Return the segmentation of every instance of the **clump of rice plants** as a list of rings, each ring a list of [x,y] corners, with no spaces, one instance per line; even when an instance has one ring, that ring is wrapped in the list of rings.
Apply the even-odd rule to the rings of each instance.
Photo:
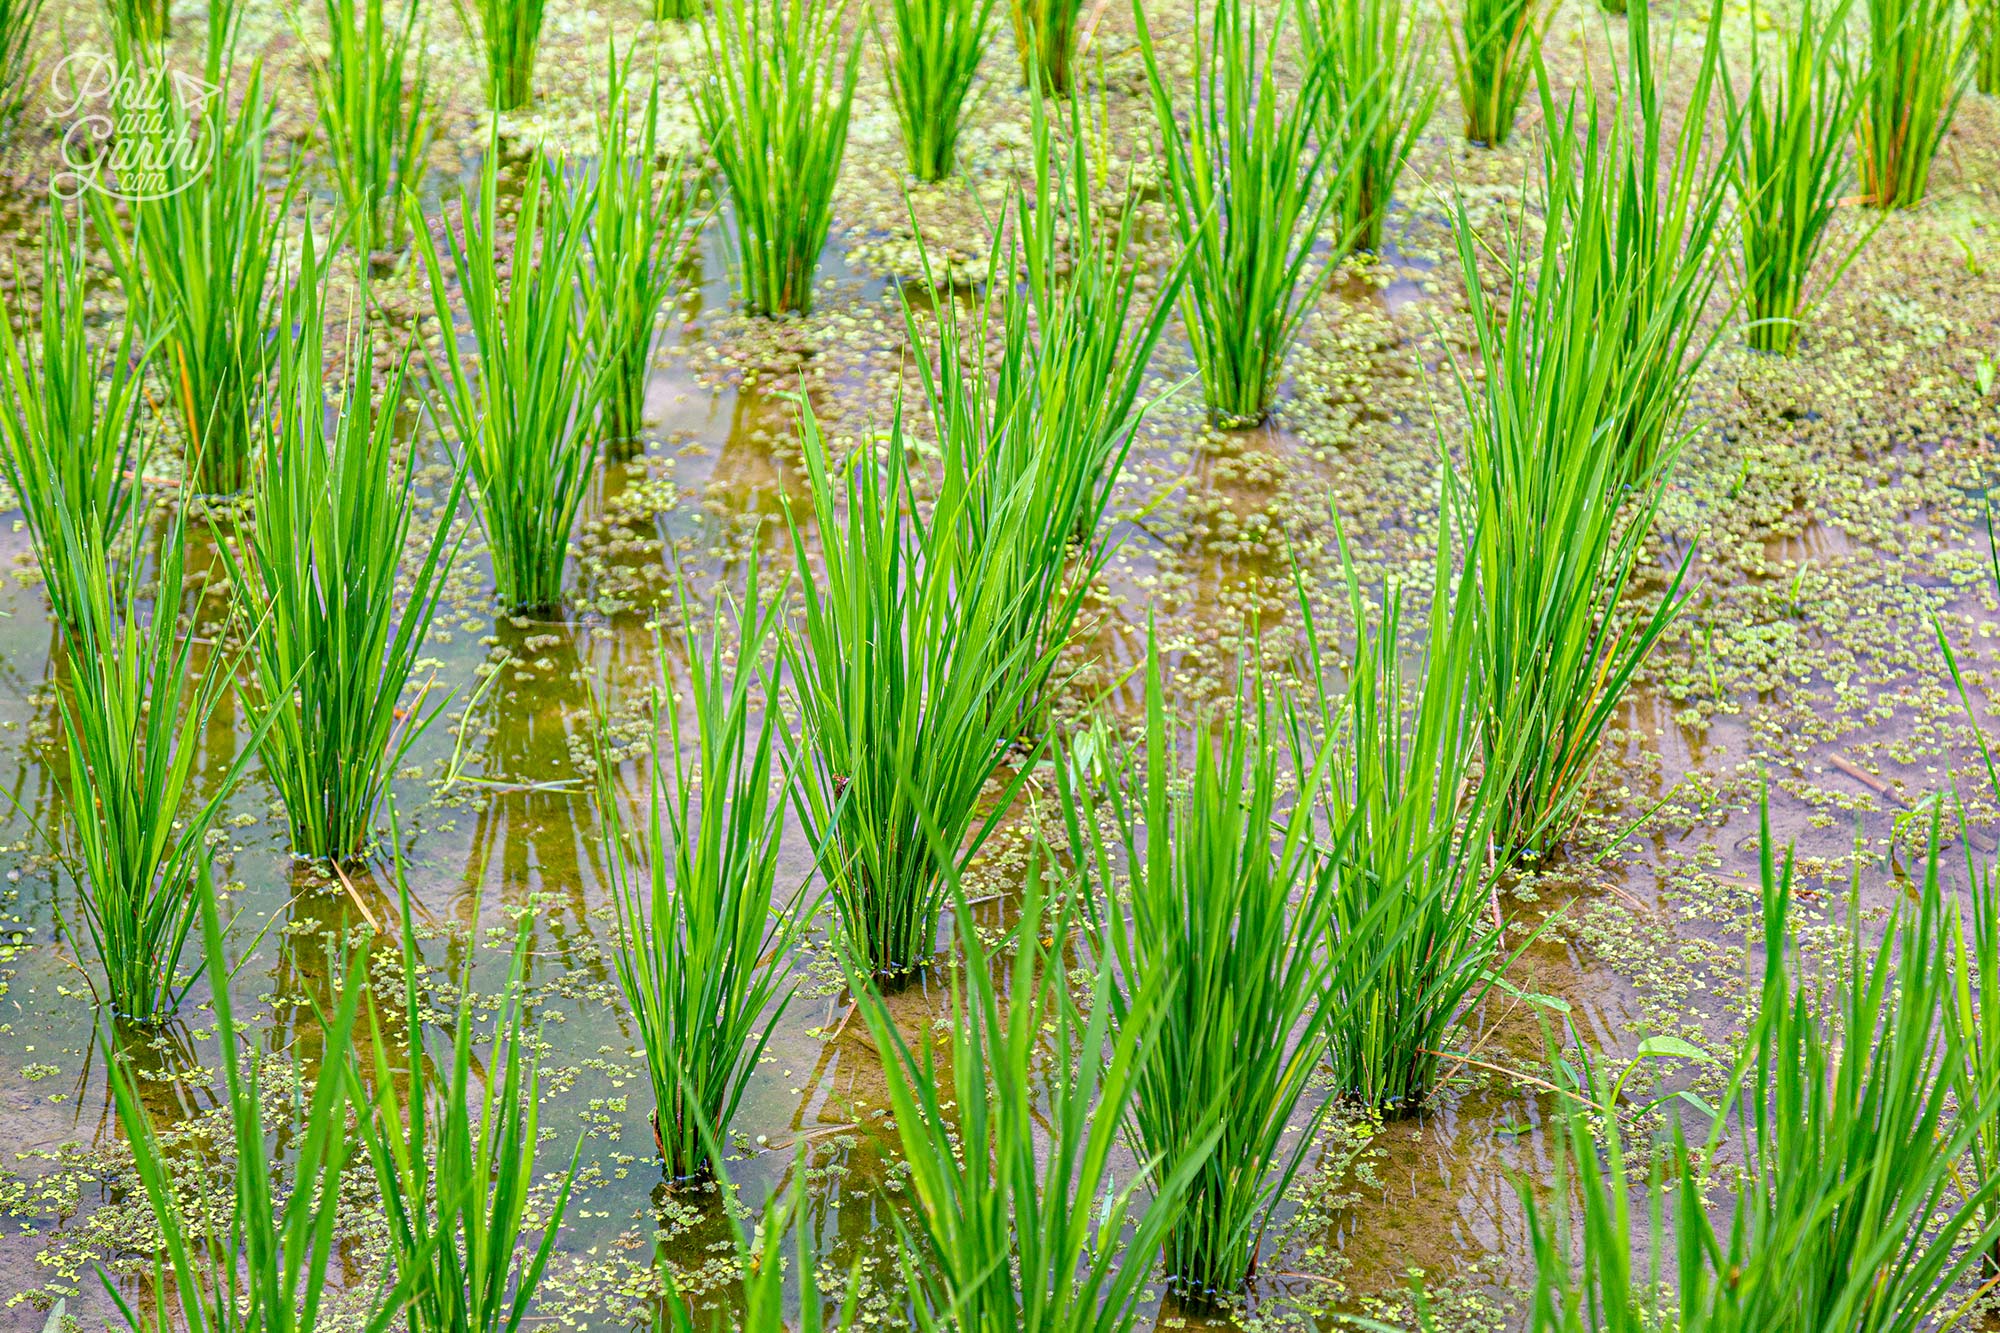
[[[514,111],[529,105],[533,98],[533,83],[547,0],[456,0],[463,25],[483,51],[486,97],[489,108],[496,112]]]
[[[553,1251],[577,1174],[581,1137],[549,1206],[540,1241],[531,1252],[522,1250],[540,1132],[541,1070],[533,1051],[536,1035],[525,992],[531,916],[521,918],[505,990],[497,1003],[482,1002],[467,984],[453,1011],[448,1064],[436,1058],[424,1030],[429,1005],[420,984],[423,973],[399,838],[393,838],[401,916],[403,1003],[398,1019],[408,1064],[400,1070],[391,1063],[384,1016],[372,1007],[373,1093],[362,1085],[357,1059],[348,1059],[348,1076],[359,1129],[388,1225],[389,1250],[411,1333],[506,1333],[521,1326]],[[477,1016],[491,1009],[495,1015],[493,1047],[476,1063],[473,1048]]]
[[[671,759],[653,753],[644,827],[637,838],[626,837],[606,763],[600,763],[599,799],[612,901],[619,922],[613,960],[644,1049],[654,1094],[656,1143],[671,1178],[690,1181],[710,1166],[709,1145],[722,1139],[791,993],[784,980],[797,903],[774,903],[788,784],[774,779],[778,721],[774,683],[759,663],[783,611],[781,604],[761,602],[752,566],[746,602],[726,618],[720,607],[703,640],[683,644],[690,667],[686,705],[662,652],[663,687],[653,697],[671,739]],[[691,711],[695,738],[692,755],[682,747],[683,709]],[[628,868],[635,848],[644,877],[636,882]]]
[[[297,179],[289,176],[280,199],[267,198],[263,176],[275,105],[263,82],[261,62],[254,62],[235,110],[227,86],[237,12],[228,9],[212,24],[204,77],[218,90],[192,122],[175,79],[146,80],[147,95],[121,119],[119,133],[136,141],[127,161],[136,164],[118,188],[129,197],[129,231],[116,218],[109,194],[95,189],[86,192],[129,299],[148,336],[162,342],[160,373],[179,426],[192,485],[200,494],[237,494],[247,482],[250,468],[251,409],[269,362],[268,324],[280,292],[279,240]],[[183,146],[198,136],[206,152],[189,156]]]
[[[882,36],[890,99],[899,120],[909,170],[920,180],[934,182],[948,177],[954,169],[958,139],[970,111],[969,99],[989,33],[994,0],[891,0],[890,15],[894,43]]]
[[[1674,1283],[1660,1261],[1664,1193],[1657,1170],[1649,1192],[1654,1217],[1651,1274],[1632,1272],[1633,1239],[1615,1087],[1570,1110],[1550,1215],[1524,1184],[1522,1196],[1538,1268],[1529,1327],[1540,1333],[1580,1333],[1667,1326],[1696,1332],[1867,1327],[1904,1333],[1935,1326],[1936,1314],[2000,1233],[1989,1211],[2000,1178],[1961,1178],[1961,1160],[2000,1088],[1984,1079],[1953,1109],[1953,1072],[1962,1054],[1959,1033],[1938,1014],[1951,1003],[1950,945],[1933,837],[1916,903],[1900,905],[1887,940],[1872,950],[1862,942],[1858,896],[1850,903],[1847,969],[1836,973],[1828,1000],[1802,970],[1786,922],[1792,895],[1792,859],[1775,869],[1767,823],[1763,841],[1764,971],[1758,1010],[1739,1048],[1729,1086],[1704,1154],[1710,1160],[1735,1135],[1744,1165],[1733,1220],[1724,1232],[1711,1220],[1697,1170],[1683,1169],[1673,1190]],[[1575,1228],[1567,1198],[1573,1188],[1583,1197],[1583,1226]],[[1593,1135],[1591,1110],[1601,1108],[1604,1131]]]
[[[1539,62],[1542,37],[1558,6],[1548,0],[1463,0],[1458,29],[1449,33],[1455,78],[1464,113],[1464,136],[1473,143],[1498,148],[1510,138],[1521,102]]]
[[[1643,483],[1675,449],[1695,375],[1720,335],[1719,326],[1704,332],[1704,313],[1725,265],[1722,235],[1731,177],[1728,152],[1710,152],[1704,147],[1723,49],[1721,3],[1711,5],[1706,38],[1676,140],[1670,140],[1665,127],[1646,7],[1633,10],[1627,24],[1627,63],[1608,149],[1607,199],[1568,196],[1570,236],[1601,229],[1608,233],[1589,242],[1602,248],[1611,289],[1599,302],[1607,317],[1605,328],[1623,354],[1612,361],[1622,402],[1616,437],[1631,480]],[[1724,122],[1722,137],[1731,144],[1739,139],[1733,115]]]
[[[1338,212],[1342,232],[1357,248],[1373,253],[1381,248],[1385,219],[1411,148],[1430,123],[1442,88],[1433,79],[1435,35],[1422,21],[1418,6],[1401,0],[1315,0],[1302,6],[1302,46],[1309,64],[1325,62],[1327,73],[1318,129],[1323,141],[1334,144],[1334,160],[1353,163],[1340,197]]]
[[[26,107],[29,87],[34,81],[38,66],[35,53],[35,31],[45,0],[0,0],[0,130],[10,126]]]
[[[324,388],[327,277],[307,236],[296,280],[277,330],[273,394],[260,418],[264,437],[252,488],[254,523],[239,539],[243,554],[229,558],[232,580],[250,614],[249,652],[260,691],[250,710],[257,720],[263,769],[284,802],[293,852],[304,857],[352,863],[366,853],[389,776],[445,703],[402,705],[457,550],[452,528],[463,482],[455,485],[418,563],[406,574],[402,562],[415,484],[413,452],[397,463],[395,407],[401,401],[405,371],[399,364],[377,388],[373,342],[365,331],[343,349],[344,386],[336,402]]]
[[[1082,0],[1009,0],[1009,16],[1016,40],[1024,83],[1036,86],[1045,95],[1069,98],[1076,89],[1075,63],[1084,8]]]
[[[43,237],[40,306],[34,321],[17,333],[11,321],[0,319],[0,468],[20,505],[52,600],[60,617],[71,590],[83,588],[78,575],[60,568],[74,541],[89,549],[108,550],[127,527],[137,490],[131,479],[142,467],[139,426],[148,349],[139,345],[133,321],[120,321],[116,341],[102,347],[94,342],[87,316],[84,227],[72,225],[60,204],[51,207]]]
[[[105,0],[105,7],[112,31],[123,55],[157,49],[164,44],[170,33],[170,0]]]
[[[676,155],[664,168],[664,188],[656,182],[661,87],[655,74],[634,134],[629,52],[623,63],[607,48],[607,92],[597,123],[597,168],[592,187],[589,250],[593,271],[586,285],[588,342],[606,377],[601,412],[601,431],[606,439],[628,450],[639,434],[661,309],[672,295],[692,236],[700,227],[693,188],[683,177],[683,161]]]
[[[1474,671],[1475,610],[1453,587],[1450,522],[1442,525],[1432,580],[1426,647],[1413,679],[1403,665],[1404,590],[1395,583],[1384,589],[1379,617],[1369,614],[1365,589],[1340,537],[1356,639],[1342,696],[1329,693],[1327,664],[1310,603],[1301,591],[1300,607],[1321,716],[1334,733],[1333,757],[1320,794],[1340,889],[1331,902],[1334,965],[1328,992],[1330,1060],[1337,1088],[1372,1108],[1412,1109],[1431,1092],[1446,1034],[1489,983],[1501,928],[1487,916],[1491,882],[1487,837],[1492,786],[1475,780],[1480,718]],[[1310,750],[1294,717],[1294,754]]]
[[[983,944],[961,893],[955,900],[964,970],[954,974],[948,1071],[928,1041],[914,1053],[882,1001],[857,974],[850,981],[884,1062],[888,1093],[917,1205],[914,1253],[907,1261],[926,1307],[923,1327],[1049,1333],[1088,1330],[1116,1333],[1133,1327],[1155,1255],[1173,1226],[1186,1190],[1205,1159],[1202,1139],[1160,1180],[1143,1167],[1122,1181],[1115,1180],[1113,1153],[1151,1046],[1161,1033],[1169,990],[1163,973],[1138,986],[1111,1031],[1113,976],[1108,956],[1098,960],[1087,1019],[1069,994],[1060,949],[1077,924],[1070,894],[1048,903],[1040,859],[1031,861],[1018,919],[1008,936],[1013,958],[1003,963]],[[1005,1000],[993,976],[996,966],[1006,969]]]
[[[177,624],[176,599],[185,566],[181,523],[167,532],[157,564],[158,597],[147,612],[139,560],[114,562],[103,539],[66,521],[60,537],[65,553],[52,569],[67,585],[50,589],[64,633],[70,687],[58,697],[68,770],[74,851],[68,859],[79,884],[82,910],[105,987],[100,997],[121,1018],[150,1024],[171,1016],[192,979],[180,976],[179,963],[199,909],[197,883],[206,864],[205,837],[248,755],[238,754],[210,797],[195,804],[195,764],[210,719],[231,683],[236,659],[216,650],[199,673],[192,670],[193,641]]]
[[[1856,122],[1857,158],[1863,198],[1882,209],[1914,207],[1925,196],[1933,160],[1948,131],[1971,78],[1973,49],[1953,21],[1954,0],[1868,0],[1867,68],[1860,84],[1861,108]]]
[[[134,1333],[169,1328],[168,1309],[176,1306],[181,1328],[200,1333],[314,1333],[326,1302],[345,1285],[335,1265],[335,1216],[341,1202],[341,1174],[353,1152],[347,1134],[350,1042],[366,980],[364,962],[357,956],[342,971],[333,1012],[321,1015],[329,1058],[303,1102],[303,1119],[287,1140],[283,1175],[291,1188],[281,1196],[265,1118],[265,1095],[255,1059],[244,1058],[247,1029],[235,1020],[223,930],[206,865],[197,897],[228,1112],[233,1190],[225,1224],[215,1224],[208,1208],[182,1209],[183,1187],[145,1109],[138,1077],[105,1041],[117,1119],[132,1148],[133,1164],[161,1235],[153,1288],[160,1306],[143,1316],[100,1269],[107,1292]],[[378,1295],[361,1314],[361,1327],[379,1333],[397,1313],[401,1293],[394,1289]]]
[[[1066,832],[1103,905],[1098,930],[1121,979],[1109,994],[1113,1016],[1121,1027],[1139,1013],[1145,988],[1164,987],[1159,1026],[1136,1080],[1130,1124],[1138,1152],[1170,1178],[1199,1159],[1181,1211],[1163,1244],[1173,1288],[1195,1300],[1235,1292],[1251,1270],[1270,1212],[1312,1140],[1310,1115],[1303,1130],[1291,1122],[1326,1045],[1334,1007],[1324,1002],[1329,970],[1323,953],[1337,882],[1314,847],[1313,808],[1326,770],[1325,749],[1292,757],[1297,797],[1281,806],[1276,720],[1260,683],[1240,696],[1213,736],[1207,725],[1195,729],[1192,771],[1177,772],[1179,740],[1166,721],[1158,645],[1149,635],[1146,669],[1146,724],[1138,793],[1128,797],[1113,761],[1105,759],[1110,842],[1099,825],[1099,802],[1087,781],[1071,781],[1057,765]]]
[[[1357,163],[1335,161],[1328,143],[1314,141],[1314,109],[1326,94],[1327,60],[1309,64],[1297,91],[1287,96],[1277,83],[1284,10],[1259,50],[1257,9],[1245,0],[1218,0],[1204,41],[1197,27],[1191,113],[1183,126],[1142,13],[1138,12],[1140,39],[1163,147],[1165,184],[1175,236],[1188,255],[1183,314],[1211,418],[1224,427],[1253,426],[1265,420],[1277,392],[1288,348],[1342,255],[1344,240],[1322,259],[1314,251],[1324,224],[1339,206]]]
[[[1753,33],[1751,82],[1740,112],[1744,130],[1736,142],[1732,165],[1742,249],[1739,278],[1751,348],[1786,355],[1796,347],[1798,333],[1820,294],[1832,286],[1859,252],[1861,235],[1814,280],[1847,177],[1846,147],[1861,108],[1845,52],[1844,34],[1852,0],[1833,0],[1830,10],[1816,12],[1813,0],[1804,0],[1795,24],[1785,36],[1775,78],[1765,62],[1764,45]]]
[[[591,484],[598,452],[592,421],[602,389],[602,371],[590,357],[580,315],[588,215],[577,192],[566,185],[556,165],[543,159],[530,166],[514,219],[511,251],[503,269],[497,143],[490,147],[477,189],[463,202],[457,227],[441,224],[477,354],[476,371],[460,350],[437,242],[409,201],[439,325],[442,353],[432,357],[446,423],[473,483],[474,508],[490,550],[499,601],[514,614],[547,613],[560,605],[571,533]]]
[[[1146,364],[1172,306],[1180,269],[1140,309],[1129,212],[1114,237],[1098,235],[1091,225],[1085,161],[1074,137],[1065,162],[1057,163],[1040,100],[1034,103],[1034,177],[1017,195],[1016,228],[998,230],[989,252],[982,301],[969,319],[924,262],[937,320],[934,354],[907,304],[905,322],[944,466],[945,508],[962,527],[956,550],[984,564],[986,578],[1012,590],[1004,633],[1024,650],[1015,660],[1026,675],[1021,734],[1038,731],[1055,659],[1069,638],[1092,582],[1110,557],[1110,545],[1098,536],[1113,484],[1145,407],[1139,400]]]
[[[931,959],[952,868],[975,854],[1007,809],[1030,766],[1021,765],[990,804],[980,796],[1012,742],[1013,726],[1037,673],[1025,664],[1035,649],[1011,632],[1021,595],[1014,581],[994,576],[1024,537],[1002,525],[984,551],[963,548],[963,488],[947,493],[927,522],[916,509],[900,417],[890,432],[888,475],[865,453],[846,462],[837,496],[817,420],[801,398],[801,435],[825,577],[803,581],[803,633],[784,640],[784,657],[801,726],[791,735],[794,803],[838,911],[847,949],[884,977],[907,973]],[[793,547],[801,568],[807,568],[807,538],[794,522]]]
[[[1594,104],[1580,130],[1573,110],[1551,129],[1546,149],[1540,212],[1568,230],[1559,245],[1554,222],[1536,260],[1529,260],[1517,228],[1506,254],[1513,272],[1504,306],[1496,307],[1481,274],[1473,229],[1461,206],[1457,239],[1479,356],[1477,373],[1460,371],[1460,386],[1470,424],[1459,505],[1470,573],[1460,591],[1478,606],[1473,665],[1480,685],[1485,771],[1507,783],[1493,816],[1493,837],[1511,856],[1561,836],[1574,816],[1603,732],[1631,679],[1684,602],[1685,561],[1651,612],[1631,613],[1620,607],[1661,502],[1661,479],[1677,448],[1677,429],[1656,431],[1664,442],[1635,487],[1626,439],[1658,422],[1635,417],[1635,403],[1659,414],[1682,391],[1637,381],[1670,363],[1657,350],[1686,331],[1674,321],[1692,308],[1678,301],[1633,331],[1648,270],[1617,253],[1619,195],[1611,186],[1628,159],[1608,150]]]
[[[833,195],[843,157],[859,63],[859,36],[843,47],[841,30],[846,4],[812,0],[722,0],[703,30],[708,60],[691,93],[698,124],[727,186],[737,257],[738,293],[751,314],[770,316],[810,310],[813,281],[831,224]]]
[[[324,0],[330,47],[325,58],[313,57],[311,71],[321,136],[344,213],[361,252],[398,249],[402,243],[403,195],[420,190],[428,171],[428,156],[438,130],[428,88],[428,67],[418,26],[419,0],[407,0],[401,21],[392,28],[386,16],[384,0]]]

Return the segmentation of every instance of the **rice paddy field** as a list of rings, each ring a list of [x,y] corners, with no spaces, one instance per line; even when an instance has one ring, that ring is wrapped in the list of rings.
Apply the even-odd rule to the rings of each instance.
[[[2000,1314],[2000,762],[2000,557],[1988,501],[2000,431],[2000,8],[1991,0],[1279,0],[851,0],[232,0],[0,0],[0,789],[0,1329],[928,1329],[1925,1330]]]

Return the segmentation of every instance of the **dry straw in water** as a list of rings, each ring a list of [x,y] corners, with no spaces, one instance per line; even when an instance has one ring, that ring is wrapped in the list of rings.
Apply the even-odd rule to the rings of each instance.
[[[813,283],[830,228],[833,196],[842,161],[859,65],[859,36],[844,45],[841,30],[846,5],[815,0],[721,0],[702,28],[707,60],[690,93],[700,130],[727,186],[730,226],[735,242],[739,296],[751,314],[773,316],[811,309]]]

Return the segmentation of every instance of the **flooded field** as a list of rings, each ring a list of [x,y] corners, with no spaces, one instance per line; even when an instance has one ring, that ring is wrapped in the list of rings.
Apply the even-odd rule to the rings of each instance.
[[[601,778],[627,831],[645,826],[659,689],[688,689],[686,640],[754,577],[786,602],[779,634],[801,635],[802,584],[825,578],[798,422],[807,400],[833,456],[881,449],[899,412],[909,418],[916,493],[934,503],[938,454],[907,329],[936,330],[921,254],[967,280],[939,299],[972,309],[989,239],[1031,150],[1030,106],[1005,22],[996,24],[953,175],[933,185],[909,177],[871,18],[850,8],[861,73],[811,312],[770,319],[741,311],[727,193],[713,177],[649,366],[635,451],[596,461],[554,612],[502,609],[486,528],[446,504],[463,452],[431,405],[438,329],[415,251],[378,252],[366,309],[352,295],[368,257],[334,251],[329,328],[359,321],[420,348],[393,428],[416,473],[406,560],[420,561],[441,519],[461,538],[404,707],[446,702],[394,771],[368,855],[346,867],[294,858],[281,796],[258,761],[253,678],[227,556],[250,515],[218,498],[187,520],[180,607],[197,674],[220,654],[234,675],[197,742],[189,800],[222,799],[208,836],[245,1050],[265,1069],[269,1159],[285,1180],[349,959],[391,978],[400,965],[392,816],[443,1062],[459,991],[471,993],[482,1079],[520,922],[541,1075],[540,1144],[526,1230],[537,1237],[575,1151],[581,1167],[524,1328],[652,1328],[669,1288],[734,1320],[745,1299],[724,1194],[749,1218],[800,1178],[829,1320],[850,1284],[865,1326],[910,1327],[912,1193],[880,1047],[840,966],[838,921],[808,835],[789,813],[776,864],[777,899],[821,904],[777,973],[792,993],[723,1132],[726,1180],[673,1181],[659,1153],[642,1035],[620,982]],[[1526,1328],[1536,1261],[1520,1196],[1554,1180],[1564,1052],[1633,1087],[1718,1096],[1760,969],[1759,814],[1798,860],[1792,913],[1810,957],[1838,958],[1851,907],[1871,942],[1919,880],[1935,812],[1949,896],[1995,856],[2000,800],[1984,770],[2000,611],[1983,510],[2000,441],[2000,98],[1967,94],[1917,207],[1882,212],[1844,201],[1833,235],[1865,240],[1785,357],[1748,348],[1724,277],[1701,325],[1716,341],[1691,384],[1686,433],[1622,605],[1643,618],[1683,574],[1687,600],[1614,708],[1574,825],[1497,879],[1501,976],[1450,1030],[1433,1093],[1414,1108],[1360,1109],[1316,1066],[1285,1141],[1311,1133],[1238,1293],[1185,1302],[1154,1272],[1139,1305],[1141,1327],[1337,1328],[1346,1315],[1403,1325],[1463,1329]],[[1340,557],[1344,538],[1369,599],[1403,580],[1405,658],[1423,652],[1444,466],[1464,466],[1469,421],[1458,386],[1478,354],[1453,228],[1469,224],[1493,248],[1537,197],[1544,115],[1533,91],[1507,145],[1468,146],[1447,50],[1428,48],[1443,98],[1413,144],[1378,253],[1350,255],[1304,316],[1271,417],[1242,430],[1213,425],[1180,307],[1146,366],[1140,422],[1099,530],[1111,546],[1057,663],[1042,747],[1010,751],[1029,771],[964,878],[968,911],[995,944],[1015,921],[1036,842],[1073,868],[1058,770],[1077,736],[1144,737],[1149,631],[1172,716],[1215,727],[1247,676],[1309,700],[1302,592],[1341,683],[1355,627]],[[175,1158],[230,1179],[229,1106],[198,927],[183,964],[192,987],[165,1023],[124,1022],[99,1003],[79,892],[61,696],[70,670],[26,521],[0,531],[0,870],[0,1328],[43,1329],[57,1306],[82,1329],[124,1326],[114,1297],[154,1309],[161,1237],[106,1075],[114,1051]],[[664,151],[703,152],[687,89],[707,58],[698,27],[620,0],[549,10],[529,106],[489,115],[475,45],[447,6],[422,11],[439,131],[420,208],[435,221],[478,182],[498,133],[508,191],[519,191],[537,151],[589,168],[608,40],[662,72]],[[1129,203],[1142,292],[1166,281],[1177,255],[1138,31],[1125,4],[1090,9],[1076,94],[1104,216]],[[63,169],[67,127],[47,80],[64,53],[113,47],[96,5],[49,0],[41,79],[0,145],[0,292],[18,324],[36,282],[51,177]],[[300,163],[283,234],[327,236],[338,192],[324,168],[309,73],[326,18],[256,2],[234,59],[262,58],[276,107],[266,174]],[[361,1327],[392,1245],[376,1188],[359,1159],[344,1174],[325,1327]],[[1552,99],[1608,88],[1629,19],[1569,0],[1542,39]],[[882,1004],[908,1042],[949,1059],[955,951],[885,986]],[[171,446],[149,459],[140,550],[156,568],[190,478]],[[1684,106],[1708,15],[1654,9],[1671,118]],[[1730,2],[1719,26],[1732,80],[1794,10]],[[1195,24],[1184,5],[1146,13],[1161,59],[1185,73]],[[125,302],[110,259],[90,256],[92,317],[106,327]],[[177,5],[168,51],[198,69],[205,13]],[[1051,947],[1084,996],[1098,955],[1081,930]],[[1628,1142],[1662,1134],[1676,1101],[1634,1112]],[[794,698],[781,695],[780,768],[802,732]],[[1978,714],[1968,719],[1938,643],[1943,631]],[[1122,1185],[1141,1163],[1122,1139],[1110,1177]],[[762,647],[774,674],[793,676],[775,638]]]

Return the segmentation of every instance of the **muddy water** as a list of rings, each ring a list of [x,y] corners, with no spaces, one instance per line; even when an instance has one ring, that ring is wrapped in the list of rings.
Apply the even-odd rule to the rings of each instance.
[[[1966,734],[1928,738],[1935,697],[1816,732],[1713,640],[1742,617],[1697,600],[1672,655],[1715,711],[1692,724],[1669,682],[1649,679],[1621,710],[1604,797],[1575,850],[1513,887],[1510,946],[1525,943],[1500,992],[1469,1015],[1450,1087],[1423,1113],[1375,1126],[1328,1117],[1262,1255],[1248,1310],[1273,1322],[1395,1304],[1414,1273],[1451,1293],[1464,1323],[1501,1324],[1528,1274],[1515,1179],[1546,1176],[1552,1103],[1537,1084],[1547,1040],[1578,1036],[1603,1060],[1629,1057],[1641,1031],[1675,1030],[1713,1041],[1735,1022],[1727,997],[1757,870],[1756,792],[1767,777],[1772,825],[1812,863],[1817,901],[1838,900],[1858,837],[1878,865],[1908,810],[1972,763]],[[545,1167],[554,1171],[583,1133],[586,1181],[574,1199],[543,1312],[572,1326],[623,1327],[651,1307],[645,1274],[659,1256],[705,1299],[727,1305],[726,1234],[710,1193],[668,1190],[651,1155],[649,1090],[611,967],[601,833],[586,765],[598,703],[627,718],[656,679],[650,613],[632,608],[551,623],[493,616],[476,554],[428,652],[454,701],[414,750],[395,794],[426,959],[440,979],[492,992],[504,977],[507,922],[525,912],[551,1083]],[[61,922],[77,927],[74,888],[35,833],[65,817],[49,742],[58,662],[39,589],[8,579],[0,592],[0,769],[15,811],[0,820],[9,895],[0,932],[0,1110],[9,1219],[0,1236],[0,1325],[37,1329],[56,1295],[94,1328],[111,1310],[89,1265],[103,1259],[128,1297],[148,1296],[87,987]],[[1119,493],[1118,545],[1078,653],[1097,662],[1078,682],[1115,712],[1135,716],[1146,623],[1157,616],[1177,696],[1209,700],[1233,675],[1247,620],[1278,642],[1295,630],[1289,567],[1267,530],[1285,497],[1336,475],[1322,447],[1277,427],[1217,438],[1202,429],[1186,390],[1143,437]],[[727,316],[726,257],[711,243],[650,389],[647,452],[607,468],[577,576],[595,601],[640,607],[680,569],[698,602],[741,582],[756,533],[782,568],[784,513],[804,500],[784,375],[754,385],[688,370]],[[732,1129],[731,1177],[753,1205],[798,1169],[810,1172],[818,1246],[829,1271],[860,1266],[893,1314],[897,1193],[880,1060],[819,950],[796,959],[799,987]],[[311,1068],[319,1057],[311,1004],[326,1002],[336,962],[396,910],[386,866],[338,884],[290,861],[274,794],[252,766],[222,815],[239,1012],[252,1016],[260,1052]],[[1771,525],[1754,580],[1790,624],[1818,688],[1853,635],[1813,611],[1826,586],[1886,557],[1818,517]],[[213,1108],[214,1035],[198,983],[182,1023],[120,1038],[162,1122],[186,1122]],[[1378,290],[1337,293],[1408,334],[1429,319],[1425,260],[1409,259]],[[949,1015],[943,978],[929,975],[892,997],[897,1022],[914,1037]],[[885,278],[846,269],[836,246],[827,272],[844,306],[880,315],[893,299]],[[206,739],[201,770],[215,781],[247,739],[244,711],[232,698]],[[1424,499],[1412,493],[1359,546],[1422,543]],[[1946,613],[1987,619],[1990,596],[1962,578],[1938,598]],[[796,839],[787,844],[780,886],[810,886],[810,856]],[[1368,404],[1360,415],[1421,440],[1431,427]],[[341,1250],[349,1280],[372,1271],[366,1235]],[[985,870],[1003,914],[1010,865],[998,849]],[[25,536],[0,532],[0,565],[27,564]],[[1184,344],[1161,351],[1162,382],[1187,374]],[[1911,643],[1930,631],[1915,618],[1887,633]],[[1162,1327],[1208,1322],[1166,1304]],[[211,546],[189,564],[220,579]]]

